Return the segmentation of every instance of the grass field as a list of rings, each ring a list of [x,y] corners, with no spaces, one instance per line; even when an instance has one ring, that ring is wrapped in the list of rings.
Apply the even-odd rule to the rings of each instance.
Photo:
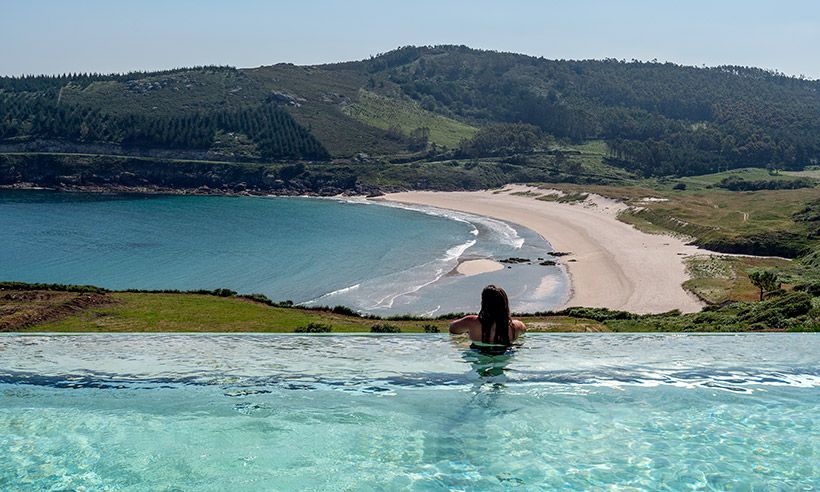
[[[702,189],[707,187],[716,185],[724,179],[732,177],[741,178],[748,181],[787,181],[797,179],[800,177],[811,177],[810,174],[806,174],[794,172],[779,171],[775,173],[771,173],[767,170],[762,168],[742,168],[729,171],[704,175],[686,177],[678,178],[675,182],[687,184],[687,188]]]
[[[792,231],[805,234],[806,230],[794,221],[793,215],[804,207],[806,203],[818,196],[818,191],[814,189],[782,190],[770,190],[750,192],[735,192],[718,189],[653,193],[649,196],[657,197],[668,201],[647,201],[633,200],[630,204],[652,212],[655,217],[662,216],[669,218],[668,223],[661,226],[674,231],[685,233],[699,229],[704,231],[711,230],[718,234],[733,236],[748,234],[770,233],[777,231]],[[641,217],[641,211],[635,211],[634,216]],[[639,219],[634,224],[640,225]],[[645,212],[642,216],[649,217]]]
[[[347,314],[342,310],[319,310],[273,305],[259,300],[216,291],[209,293],[182,293],[110,292],[91,286],[74,286],[12,283],[4,282],[0,287],[0,332],[156,332],[299,333],[312,324],[321,324],[321,332],[344,333],[366,333],[374,331],[374,325],[381,325],[381,332],[419,333],[446,332],[453,315],[440,319],[403,317],[376,319]],[[741,302],[722,304],[698,313],[682,315],[675,312],[657,315],[642,315],[596,308],[570,308],[562,312],[513,315],[526,323],[530,332],[672,331],[729,331],[774,330],[820,331],[820,298],[805,293],[788,291],[762,302]],[[720,285],[701,283],[695,286],[703,293],[727,292],[734,288],[737,296],[746,299],[757,296],[738,272],[749,265],[768,265],[721,259],[717,262],[693,264],[694,282],[709,281],[720,276],[727,283]]]
[[[558,145],[553,149],[564,153],[567,161],[567,166],[571,166],[575,164],[580,165],[578,175],[584,177],[603,178],[609,180],[619,182],[630,182],[635,179],[635,175],[626,170],[607,164],[605,160],[608,153],[608,148],[605,142],[601,140],[590,140],[580,144],[574,144]]]
[[[717,251],[758,253],[763,255],[799,257],[794,260],[745,256],[727,256],[693,259],[689,265],[692,278],[683,286],[711,304],[728,301],[751,301],[757,299],[757,290],[748,280],[748,270],[767,269],[775,271],[786,287],[820,282],[820,272],[810,256],[800,257],[810,251],[820,250],[820,240],[813,231],[817,226],[816,221],[797,220],[795,215],[820,198],[820,191],[816,188],[735,192],[711,186],[729,175],[741,174],[752,180],[770,176],[765,170],[739,170],[731,173],[722,173],[671,180],[642,180],[620,185],[540,184],[544,189],[558,189],[566,193],[566,199],[586,193],[596,193],[625,203],[631,207],[620,214],[619,219],[649,233],[669,233],[690,238],[698,244]],[[674,182],[687,182],[687,190],[672,190]],[[545,196],[538,199],[556,199]]]
[[[807,177],[815,179],[820,180],[820,166],[809,166],[802,171],[793,171],[784,172],[782,173],[788,176]]]
[[[810,225],[796,221],[794,215],[820,196],[818,188],[807,188],[791,190],[769,190],[738,192],[703,186],[695,186],[682,191],[672,190],[670,183],[644,180],[634,184],[608,185],[538,184],[545,188],[559,189],[568,193],[594,193],[624,202],[632,208],[621,215],[620,219],[650,233],[671,232],[705,240],[719,238],[733,239],[746,236],[788,233],[804,238],[808,235]],[[705,183],[720,181],[719,174],[687,178],[690,182]]]
[[[391,332],[412,333],[438,332],[446,333],[450,319],[370,319],[328,311],[308,310],[295,307],[278,307],[237,296],[226,297],[187,293],[146,293],[65,291],[0,288],[0,332],[59,332],[70,333],[93,332],[151,332],[207,333],[214,332],[237,333],[295,333],[313,323],[322,324],[330,333],[370,333],[374,325],[390,325]],[[813,331],[820,329],[820,307],[816,302],[812,311],[811,296],[804,293],[787,293],[763,302],[742,302],[723,305],[706,312],[682,315],[674,313],[641,316],[603,309],[571,308],[564,312],[515,316],[526,323],[530,332],[588,332],[631,331],[644,332],[784,330]],[[750,298],[749,291],[740,281],[738,285],[743,295]],[[732,265],[717,267],[732,269]]]
[[[355,103],[343,107],[344,113],[368,125],[387,130],[393,126],[398,126],[406,136],[418,128],[429,128],[430,132],[429,141],[438,145],[454,148],[464,139],[470,139],[478,129],[471,126],[449,118],[433,113],[422,108],[416,102],[383,96],[363,89],[358,92],[358,98]]]
[[[766,258],[742,256],[698,256],[688,260],[687,268],[691,278],[683,284],[684,288],[692,292],[703,300],[711,304],[718,304],[730,301],[747,301],[752,302],[759,300],[759,290],[749,281],[748,272],[755,269],[788,269],[792,266],[790,261],[776,258]]]
[[[375,320],[323,311],[276,307],[238,297],[220,297],[211,295],[147,293],[126,293],[122,292],[94,295],[95,302],[67,309],[74,299],[89,297],[88,294],[42,291],[21,291],[30,299],[34,297],[41,299],[35,306],[27,299],[25,308],[29,313],[40,310],[32,319],[44,321],[27,324],[21,331],[75,332],[292,332],[311,323],[330,324],[332,332],[370,332],[373,324],[388,323],[407,333],[424,332],[434,326],[442,332],[446,332],[450,320]],[[596,321],[558,316],[524,318],[533,331],[565,332],[584,331],[606,331],[605,327]],[[7,331],[18,331],[11,322],[4,325],[3,320],[20,319],[21,302],[12,300],[14,296],[0,290],[0,326]]]
[[[368,331],[370,326],[358,319],[327,313],[314,312],[296,309],[271,307],[257,302],[234,298],[224,298],[206,295],[177,294],[114,293],[110,295],[114,303],[104,306],[100,306],[59,321],[37,326],[32,329],[48,331],[102,331],[117,332],[126,331],[159,332],[173,331],[186,332],[290,332],[311,322],[331,323],[335,331]]]

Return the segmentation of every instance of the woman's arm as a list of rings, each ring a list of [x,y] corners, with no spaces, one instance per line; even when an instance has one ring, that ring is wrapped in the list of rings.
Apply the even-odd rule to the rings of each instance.
[[[461,334],[468,333],[470,329],[471,324],[477,320],[477,316],[473,315],[469,315],[462,318],[451,323],[449,327],[449,332],[452,334]]]
[[[518,320],[513,320],[512,323],[514,328],[518,333],[522,333],[526,331],[527,330],[526,325],[522,322]]]

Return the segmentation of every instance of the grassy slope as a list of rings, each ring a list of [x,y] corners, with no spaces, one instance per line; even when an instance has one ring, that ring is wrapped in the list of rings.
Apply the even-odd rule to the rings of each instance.
[[[452,119],[433,113],[422,108],[416,102],[384,96],[362,89],[359,93],[355,103],[344,106],[342,112],[366,124],[386,130],[395,125],[401,129],[403,133],[408,134],[417,128],[425,127],[430,129],[429,142],[455,149],[462,140],[471,138],[477,130],[476,128]]]
[[[338,70],[330,70],[314,67],[302,67],[289,64],[280,64],[241,71],[270,92],[276,91],[298,98],[298,105],[289,105],[285,108],[295,117],[298,122],[310,130],[322,143],[334,157],[349,157],[361,152],[380,154],[397,154],[404,151],[404,145],[388,138],[385,130],[364,123],[342,112],[343,105],[350,104],[358,98],[358,91],[366,82],[364,76],[354,71]]]
[[[683,233],[697,229],[703,231],[692,235],[720,235],[732,237],[777,231],[795,232],[804,236],[807,231],[804,226],[794,221],[791,216],[797,212],[810,200],[817,197],[817,191],[813,189],[757,191],[753,192],[734,192],[714,189],[708,190],[687,191],[676,193],[654,193],[670,201],[664,202],[645,203],[640,205],[653,212],[680,221],[678,225],[664,223],[664,227]],[[640,220],[640,212],[633,221],[639,226]]]
[[[692,278],[686,281],[682,286],[710,304],[718,304],[729,301],[757,301],[759,297],[759,291],[750,281],[747,272],[752,269],[764,269],[789,270],[792,266],[790,261],[781,259],[739,256],[704,256],[690,259],[687,264],[688,270]]]
[[[361,73],[350,70],[329,70],[313,67],[298,67],[288,64],[233,71],[190,71],[146,77],[130,84],[114,81],[95,82],[84,88],[70,84],[61,90],[60,102],[94,107],[106,113],[121,114],[177,115],[215,108],[235,108],[258,105],[264,101],[275,91],[298,98],[298,104],[282,104],[300,123],[311,131],[328,149],[334,157],[349,157],[361,152],[380,155],[405,153],[405,144],[387,138],[386,126],[374,125],[368,121],[348,115],[342,109],[357,99],[359,90],[367,81]],[[436,135],[449,142],[453,138],[448,134],[458,123],[454,122],[449,126],[436,120],[431,112],[429,119],[439,131]]]
[[[601,178],[617,182],[635,179],[635,175],[627,170],[610,165],[605,162],[605,158],[608,153],[608,148],[606,143],[601,140],[590,140],[580,144],[568,144],[556,146],[555,150],[566,153],[567,167],[573,163],[578,163],[582,169],[578,176],[583,176]]]
[[[788,176],[804,177],[808,177],[820,180],[820,166],[809,166],[802,171],[785,171],[782,173]]]
[[[777,232],[787,232],[805,236],[808,232],[807,225],[793,220],[793,214],[801,210],[806,204],[820,195],[818,188],[807,188],[792,190],[765,190],[750,192],[735,192],[711,186],[730,175],[738,175],[750,180],[767,178],[776,179],[793,179],[787,176],[770,177],[764,169],[743,169],[737,171],[670,180],[624,180],[622,185],[542,185],[574,192],[591,192],[623,201],[636,209],[621,215],[620,219],[648,232],[672,232],[702,238],[717,236],[727,238]],[[672,190],[672,186],[679,182],[687,183],[687,189],[682,191]],[[655,198],[663,201],[644,201],[645,198]]]
[[[546,188],[557,188],[569,193],[591,192],[622,201],[635,208],[620,215],[620,219],[648,233],[670,233],[705,239],[731,240],[753,234],[772,235],[781,232],[790,233],[800,238],[806,238],[808,231],[807,224],[795,221],[793,215],[819,194],[817,189],[769,190],[750,192],[734,192],[710,186],[730,175],[740,175],[749,180],[777,178],[769,176],[765,170],[751,169],[665,181],[653,180],[627,181],[622,185],[598,185],[542,184]],[[820,280],[820,273],[802,262],[779,259],[741,256],[729,256],[717,258],[697,258],[690,261],[689,267],[692,278],[684,286],[708,302],[719,303],[729,300],[748,301],[757,299],[758,291],[749,281],[747,272],[752,269],[774,269],[787,285]],[[816,248],[820,247],[819,240],[799,239],[799,243]],[[676,182],[685,182],[688,190],[676,191],[671,188]],[[643,201],[649,197],[667,201]],[[791,179],[786,175],[778,179]]]
[[[113,299],[113,303],[92,307],[59,320],[31,326],[24,331],[83,332],[290,332],[311,322],[330,324],[333,332],[369,332],[372,325],[384,322],[325,312],[292,308],[279,308],[239,298],[226,298],[207,295],[179,294],[114,293],[106,295]],[[595,321],[556,316],[524,318],[535,331],[605,331],[604,327]],[[449,321],[435,320],[415,321],[387,321],[405,332],[424,332],[424,325],[436,325],[442,332],[446,332]],[[0,298],[0,308],[4,304]]]
[[[426,326],[435,325],[440,332],[446,332],[448,320],[411,320],[381,321],[310,310],[274,307],[237,297],[221,297],[195,294],[125,293],[88,294],[30,290],[18,291],[0,291],[0,325],[6,331],[49,332],[253,332],[288,333],[313,321],[331,325],[333,332],[368,332],[375,323],[388,323],[398,327],[404,333],[423,332]],[[820,329],[817,305],[812,313],[805,303],[808,295],[790,294],[761,303],[740,303],[701,313],[686,315],[675,314],[638,316],[598,309],[574,309],[564,315],[541,315],[521,317],[531,331],[550,332],[656,331],[742,331],[768,329],[799,329],[813,331]],[[30,313],[36,318],[51,314],[50,321],[43,320],[20,327],[7,323],[9,313],[20,307],[19,295],[42,296],[41,313]],[[58,309],[55,315],[48,304],[51,300]],[[23,306],[28,312],[37,309]],[[802,302],[799,312],[793,310]],[[18,301],[8,300],[17,295]]]
[[[701,188],[717,184],[724,179],[731,177],[741,178],[748,181],[755,181],[762,180],[766,181],[773,180],[784,181],[793,180],[803,176],[803,172],[779,172],[775,174],[770,174],[768,170],[760,168],[742,168],[729,171],[703,175],[679,178],[677,181],[685,184],[689,187]],[[811,177],[809,174],[805,177]],[[811,174],[811,171],[806,172]]]
[[[237,108],[243,106],[260,104],[265,98],[268,92],[258,82],[238,71],[191,71],[147,77],[130,84],[114,81],[105,81],[95,82],[83,89],[75,85],[69,85],[60,90],[60,103],[73,103],[97,108],[106,113],[119,114],[180,115],[210,108]]]

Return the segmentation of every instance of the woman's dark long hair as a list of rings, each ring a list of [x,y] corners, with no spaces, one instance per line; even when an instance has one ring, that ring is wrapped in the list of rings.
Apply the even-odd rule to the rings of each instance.
[[[508,346],[512,344],[509,334],[511,321],[509,303],[506,292],[501,288],[494,285],[489,285],[483,289],[481,296],[481,309],[478,316],[482,330],[482,342]],[[493,325],[495,326],[495,335],[493,340],[489,340]]]

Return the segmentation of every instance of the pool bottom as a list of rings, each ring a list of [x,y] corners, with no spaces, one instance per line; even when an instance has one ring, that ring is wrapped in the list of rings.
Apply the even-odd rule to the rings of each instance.
[[[777,388],[761,398],[715,390],[670,387],[592,388],[531,387],[512,390],[495,382],[457,390],[411,388],[385,393],[349,392],[333,390],[254,390],[208,386],[189,386],[130,389],[64,389],[2,385],[0,448],[5,456],[0,468],[2,488],[57,489],[303,490],[487,489],[517,486],[567,490],[588,490],[609,485],[649,490],[736,489],[812,490],[817,484],[815,459],[817,448],[815,389]]]

